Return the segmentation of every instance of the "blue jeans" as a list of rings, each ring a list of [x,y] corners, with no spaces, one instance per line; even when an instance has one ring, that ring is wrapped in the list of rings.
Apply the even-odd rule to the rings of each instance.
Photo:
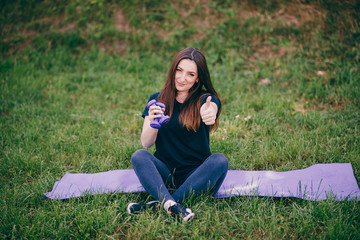
[[[176,180],[165,164],[148,151],[143,149],[137,151],[133,154],[131,159],[134,170],[145,190],[154,198],[164,203],[168,200],[172,200],[180,203],[184,200],[188,198],[190,194],[200,194],[209,191],[214,195],[219,189],[228,171],[228,162],[225,156],[220,153],[216,153],[210,156],[198,167],[188,174],[184,182],[171,195],[168,188],[176,188]]]

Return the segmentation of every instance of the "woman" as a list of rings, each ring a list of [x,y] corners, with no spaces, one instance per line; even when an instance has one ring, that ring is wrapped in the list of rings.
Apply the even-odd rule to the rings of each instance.
[[[205,57],[198,49],[190,47],[178,53],[170,69],[164,86],[160,93],[156,93],[151,96],[149,101],[154,99],[165,104],[166,110],[156,106],[146,107],[143,114],[144,120],[141,137],[141,141],[144,148],[150,148],[155,142],[156,148],[154,155],[144,149],[136,151],[132,157],[132,165],[142,185],[151,196],[157,200],[146,204],[130,203],[128,207],[129,213],[137,213],[148,208],[156,208],[161,203],[166,211],[173,217],[186,221],[191,220],[195,215],[189,208],[185,208],[180,204],[192,194],[200,194],[210,190],[213,195],[217,192],[225,177],[228,169],[228,161],[221,153],[211,154],[209,144],[209,131],[217,127],[221,110],[221,102],[211,82]],[[155,118],[159,118],[162,113],[170,116],[170,120],[159,129],[152,128],[150,124]],[[177,189],[171,194],[168,188]]]

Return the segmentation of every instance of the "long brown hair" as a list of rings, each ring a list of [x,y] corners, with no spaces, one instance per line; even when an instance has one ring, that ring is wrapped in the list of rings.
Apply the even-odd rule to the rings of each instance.
[[[166,109],[165,113],[171,117],[173,111],[177,93],[175,85],[175,75],[179,62],[184,59],[189,59],[195,62],[197,66],[199,81],[194,83],[193,87],[189,91],[188,95],[181,107],[179,118],[180,122],[189,130],[197,131],[195,130],[199,128],[201,121],[200,110],[201,98],[209,94],[213,94],[220,100],[220,99],[212,84],[210,76],[205,57],[198,49],[192,47],[188,47],[178,53],[173,62],[169,70],[168,75],[163,88],[160,93],[158,100],[166,105]],[[217,118],[215,124],[210,127],[210,130],[218,127],[219,121],[219,117],[221,110],[221,102],[218,111]]]

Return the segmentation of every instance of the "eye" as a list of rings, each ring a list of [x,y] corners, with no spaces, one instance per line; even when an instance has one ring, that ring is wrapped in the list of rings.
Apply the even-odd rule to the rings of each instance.
[[[181,71],[181,69],[177,68],[176,71]]]

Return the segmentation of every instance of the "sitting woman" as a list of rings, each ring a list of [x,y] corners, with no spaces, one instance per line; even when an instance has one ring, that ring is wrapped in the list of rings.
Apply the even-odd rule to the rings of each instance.
[[[209,144],[209,131],[217,127],[221,110],[221,102],[212,84],[205,57],[198,49],[190,47],[179,52],[172,64],[163,88],[160,92],[152,95],[148,101],[155,100],[166,105],[165,109],[155,105],[145,108],[143,114],[144,120],[141,138],[141,142],[144,148],[150,148],[155,142],[156,150],[154,154],[144,149],[136,151],[131,159],[134,170],[145,190],[156,200],[146,204],[130,203],[128,207],[128,213],[137,213],[148,208],[155,208],[161,203],[166,211],[172,216],[183,221],[190,221],[195,215],[189,208],[185,208],[180,204],[192,194],[200,194],[209,191],[214,195],[218,191],[227,173],[228,167],[228,162],[225,156],[220,153],[211,154]],[[170,120],[157,129],[150,126],[151,122],[163,114],[170,115]],[[168,188],[176,189],[173,193],[169,192]]]

